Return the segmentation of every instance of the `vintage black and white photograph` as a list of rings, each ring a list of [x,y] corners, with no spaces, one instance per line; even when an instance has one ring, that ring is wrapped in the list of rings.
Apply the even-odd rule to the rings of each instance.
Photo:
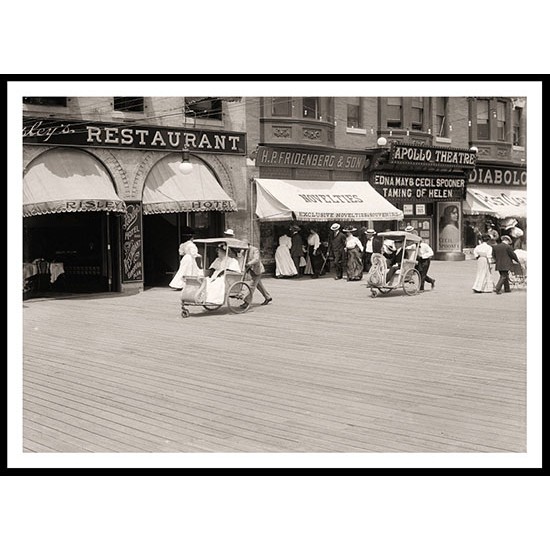
[[[21,407],[19,448],[12,449],[21,465],[102,466],[159,465],[181,467],[413,467],[532,466],[529,453],[540,448],[539,417],[527,414],[530,396],[539,391],[538,350],[529,355],[528,304],[540,255],[541,221],[527,212],[540,201],[540,85],[526,82],[452,82],[322,83],[157,82],[59,82],[17,82],[9,101],[19,125],[20,193],[9,208],[21,231]]]

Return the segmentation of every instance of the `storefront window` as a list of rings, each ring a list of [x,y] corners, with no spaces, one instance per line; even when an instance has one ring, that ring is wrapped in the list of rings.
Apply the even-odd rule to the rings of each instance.
[[[115,111],[132,112],[144,112],[144,97],[113,97],[113,108]]]
[[[303,97],[303,118],[320,119],[319,101],[319,97]]]
[[[361,102],[359,97],[352,97],[348,98],[347,111],[347,128],[362,128],[361,117],[361,110],[360,108]]]
[[[23,103],[25,104],[43,106],[61,106],[65,107],[67,104],[67,97],[23,97]]]
[[[292,116],[292,106],[290,97],[272,97],[272,116],[283,116],[288,117]]]
[[[489,100],[477,100],[477,138],[481,140],[489,140]]]
[[[517,107],[513,111],[513,145],[517,146],[521,146],[521,131],[522,109]]]
[[[387,128],[402,128],[402,97],[387,97]]]
[[[497,139],[500,141],[506,141],[506,103],[502,101],[497,101]]]
[[[447,104],[448,98],[446,97],[436,97],[434,102],[435,118],[436,126],[435,131],[435,135],[439,137],[447,137],[446,126],[447,128],[446,119]]]
[[[412,97],[411,104],[411,112],[412,116],[411,125],[412,129],[417,130],[422,130],[423,126],[423,116],[424,102],[422,97]]]
[[[222,120],[222,102],[220,98],[204,97],[185,97],[185,115],[189,117],[207,119]]]

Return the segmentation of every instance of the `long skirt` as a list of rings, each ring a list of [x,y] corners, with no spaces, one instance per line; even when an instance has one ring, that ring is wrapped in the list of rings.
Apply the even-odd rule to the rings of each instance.
[[[276,268],[275,273],[276,277],[288,277],[297,275],[298,272],[290,254],[290,251],[288,247],[283,245],[279,245],[275,252],[275,260]]]
[[[484,256],[480,256],[477,261],[477,268],[476,277],[472,289],[477,292],[488,293],[493,292],[493,277],[490,265],[488,259]]]
[[[201,271],[196,262],[195,258],[188,254],[187,254],[182,257],[178,270],[171,281],[170,280],[169,286],[175,289],[183,289],[185,285],[185,276],[198,276],[201,272]]]
[[[357,247],[351,249],[347,249],[347,260],[346,267],[347,277],[348,281],[354,281],[361,280],[363,275],[363,269],[362,254],[361,250]]]
[[[304,271],[305,274],[309,274],[315,277],[319,276],[324,261],[319,249],[317,250],[317,254],[313,254],[313,246],[308,246],[307,258],[306,263],[306,267]]]

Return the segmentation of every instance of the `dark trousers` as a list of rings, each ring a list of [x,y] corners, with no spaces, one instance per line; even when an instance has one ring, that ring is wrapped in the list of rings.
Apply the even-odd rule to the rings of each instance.
[[[334,264],[337,278],[342,278],[343,276],[344,260],[344,250],[335,250],[334,253]]]
[[[319,249],[317,250],[317,254],[314,254],[313,246],[309,245],[308,248],[308,252],[313,273],[312,277],[316,278],[319,277],[321,269],[323,263],[323,259]]]
[[[369,271],[372,264],[371,263],[372,252],[364,252],[363,265],[364,263],[364,271],[367,272]]]
[[[292,259],[295,265],[297,272],[297,276],[300,277],[302,273],[300,265],[300,260],[302,256],[292,256]]]
[[[499,270],[500,277],[495,287],[496,292],[500,292],[502,287],[503,285],[504,287],[504,291],[506,292],[510,292],[509,271],[507,270]]]
[[[420,286],[420,290],[424,290],[424,286],[425,282],[433,283],[433,279],[428,275],[429,266],[430,268],[431,259],[418,259],[418,270],[420,274],[421,278]]]

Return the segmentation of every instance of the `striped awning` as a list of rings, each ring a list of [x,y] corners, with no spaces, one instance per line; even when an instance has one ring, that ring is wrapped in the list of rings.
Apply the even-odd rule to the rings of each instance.
[[[285,220],[312,221],[330,221],[403,220],[403,212],[394,206],[374,189],[367,181],[330,181],[284,180],[256,178],[257,199],[256,214],[261,221],[280,221]]]
[[[510,217],[518,217],[525,218],[527,215],[527,191],[524,189],[510,189],[494,188],[483,186],[472,186],[467,189],[466,197],[463,207],[463,212],[468,215],[489,215],[499,219]]]
[[[237,211],[236,203],[223,189],[214,175],[205,164],[192,158],[193,170],[189,175],[182,174],[179,170],[182,155],[174,154],[164,158],[153,167],[146,178],[143,194],[143,210],[145,214],[211,211]]]
[[[84,151],[59,148],[47,152],[39,156],[31,162],[25,171],[23,179],[23,217],[47,214],[69,212],[85,212],[102,211],[125,212],[125,204],[117,194],[109,173],[97,159]]]

